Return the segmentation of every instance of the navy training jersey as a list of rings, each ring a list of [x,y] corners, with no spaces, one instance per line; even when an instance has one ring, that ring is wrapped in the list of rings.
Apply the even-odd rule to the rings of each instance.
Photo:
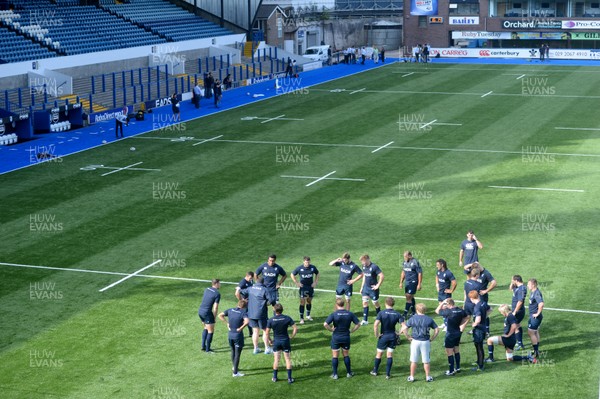
[[[379,266],[373,263],[372,263],[368,266],[366,266],[362,268],[365,278],[365,287],[366,287],[370,288],[372,285],[376,285],[378,283],[377,278],[378,275],[382,273],[382,271],[379,267]]]
[[[478,248],[477,244],[475,240],[471,241],[464,239],[461,244],[461,249],[464,251],[463,256],[463,264],[465,265],[480,261],[478,260]]]
[[[289,339],[288,331],[288,327],[294,326],[295,323],[292,318],[286,315],[277,315],[267,320],[267,327],[273,330],[274,340],[283,339]]]
[[[346,286],[348,280],[352,279],[352,277],[355,273],[362,274],[361,268],[351,261],[349,264],[343,262],[334,264],[339,267],[340,273],[339,272],[338,286]]]
[[[245,309],[241,309],[236,307],[228,309],[223,312],[228,319],[229,328],[228,337],[230,339],[236,339],[243,338],[243,331],[239,332],[235,330],[239,328],[243,325],[245,319],[249,318]]]
[[[252,286],[254,284],[252,280],[248,281],[244,278],[239,283],[237,287],[239,290],[242,297],[247,299],[248,297],[248,291],[247,293],[248,288]]]
[[[489,307],[486,301],[480,300],[475,306],[473,313],[473,319],[475,320],[476,317],[479,316],[481,317],[480,322],[475,328],[480,330],[485,331],[486,327],[486,322],[485,322],[489,308]]]
[[[411,327],[412,331],[411,335],[414,340],[421,341],[428,341],[430,338],[430,329],[434,329],[439,328],[435,322],[430,316],[417,314],[413,316],[405,323],[407,327]]]
[[[515,316],[511,313],[510,312],[506,318],[505,317],[504,324],[504,335],[508,335],[510,332],[512,324],[518,324]],[[508,337],[511,337],[514,335],[514,332],[513,334]]]
[[[266,287],[262,284],[258,284],[258,283],[248,288],[248,317],[251,319],[267,319],[267,310],[268,296]]]
[[[464,318],[468,316],[466,312],[462,309],[457,307],[452,308],[442,309],[439,314],[446,319],[446,324],[447,328],[446,335],[461,334],[460,327],[461,323]]]
[[[531,316],[537,313],[539,309],[539,304],[544,302],[542,294],[540,290],[536,288],[536,290],[531,292],[530,294],[529,301],[529,310],[530,316]]]
[[[305,287],[310,287],[313,283],[315,275],[320,274],[318,270],[314,265],[310,264],[309,267],[306,267],[302,264],[295,269],[292,273],[293,276],[300,275],[300,284]]]
[[[354,314],[347,310],[337,310],[328,316],[325,322],[331,326],[332,322],[335,329],[333,332],[333,337],[350,337],[350,328],[352,323],[356,324],[360,323],[358,319]]]
[[[269,266],[268,263],[264,263],[260,266],[259,266],[255,273],[256,276],[262,275],[264,283],[264,286],[270,289],[275,289],[278,281],[278,277],[287,275],[285,271],[281,266],[276,263],[272,266]]]
[[[405,274],[405,282],[412,283],[418,282],[418,274],[422,274],[422,269],[418,260],[412,257],[408,262],[406,261],[403,262],[403,270]]]
[[[219,303],[221,295],[217,289],[210,287],[205,289],[200,307],[198,313],[201,314],[207,314],[212,312],[213,306],[215,303]]]
[[[522,311],[524,311],[525,307],[525,301],[527,294],[527,288],[523,283],[523,285],[513,288],[512,304],[511,305],[513,310],[516,309],[517,304],[518,302],[522,302],[521,312]]]
[[[494,280],[493,276],[492,275],[487,269],[483,269],[480,276],[477,280],[481,285],[481,290],[486,290],[490,282]]]
[[[471,300],[468,295],[470,291],[474,290],[478,292],[482,289],[480,281],[469,279],[465,281],[464,286],[464,290],[466,294],[465,304],[466,303],[472,303]]]
[[[447,289],[451,289],[451,282],[457,279],[455,277],[453,274],[450,270],[446,269],[445,271],[437,271],[436,276],[437,274],[439,288],[439,292],[442,293]]]
[[[379,320],[381,323],[380,333],[384,335],[387,334],[395,334],[396,330],[395,329],[396,325],[403,322],[404,320],[403,316],[398,312],[393,309],[385,309],[380,311],[375,320]]]

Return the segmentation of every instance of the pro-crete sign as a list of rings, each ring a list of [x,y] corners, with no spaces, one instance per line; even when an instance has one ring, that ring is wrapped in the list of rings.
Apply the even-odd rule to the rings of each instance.
[[[448,17],[449,25],[478,25],[480,24],[479,19],[479,17]]]
[[[562,29],[600,29],[600,21],[596,20],[596,21],[571,20],[563,20],[562,23]]]

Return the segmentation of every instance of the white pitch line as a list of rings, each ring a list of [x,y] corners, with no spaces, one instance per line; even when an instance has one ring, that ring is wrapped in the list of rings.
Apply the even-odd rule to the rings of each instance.
[[[433,124],[435,125],[444,126],[461,126],[464,124],[458,123],[449,123],[437,122]]]
[[[124,170],[128,169],[131,167],[136,166],[143,163],[144,162],[137,162],[137,163],[124,167],[119,168],[103,174],[100,176],[104,176]]]
[[[329,180],[350,181],[358,181],[362,182],[366,181],[366,179],[354,178],[333,178],[329,177],[322,180]],[[309,179],[317,179],[320,177],[308,176],[302,176],[286,175],[282,175],[279,177],[286,178]]]
[[[531,190],[548,191],[569,192],[578,192],[582,193],[586,191],[583,190],[577,189],[566,189],[546,188],[526,187],[504,186],[487,186],[491,188],[508,189],[512,189]]]
[[[325,179],[335,173],[337,172],[335,171],[333,171],[315,180],[314,181],[307,184],[306,183],[306,187],[308,187],[320,181]]]
[[[365,88],[361,88],[363,89],[356,90],[349,93],[349,95],[350,95],[361,92],[367,89]]]
[[[224,136],[222,135],[221,135],[208,139],[203,140],[197,143],[193,144],[193,146],[199,145],[204,143],[218,139]]]
[[[515,79],[517,80],[521,79],[527,75],[524,74],[522,75],[521,75]]]
[[[401,76],[402,78],[410,76],[414,74],[416,72],[409,72],[411,73],[407,73]]]
[[[394,143],[394,141],[392,141],[372,151],[372,153],[378,152],[380,150],[385,148],[390,145]]]
[[[276,120],[285,116],[285,114],[281,115],[280,115],[276,117],[265,120],[260,123],[262,124],[267,123],[271,121]]]
[[[600,128],[583,128],[565,127],[555,127],[555,129],[560,130],[574,130],[591,131],[600,131]]]
[[[490,91],[486,93],[481,96],[482,98],[487,96],[493,93],[493,91]]]
[[[113,275],[130,276],[129,273],[114,272],[95,270],[57,267],[30,265],[0,262],[0,265],[15,267],[50,270],[70,272],[74,272],[98,274]],[[170,276],[156,275],[136,274],[134,277],[170,280],[207,283],[211,283],[212,280],[193,278]],[[600,315],[600,311],[593,311],[544,307],[545,311],[546,310],[575,313]],[[414,299],[438,302],[437,298],[416,297]],[[334,290],[315,288],[315,291],[327,293],[335,293]],[[238,285],[240,282],[235,282],[221,281],[221,284],[232,285]],[[296,290],[298,287],[282,286],[281,289],[289,289]],[[383,296],[390,296],[396,298],[404,298],[404,296],[396,295],[390,295],[380,294]],[[498,306],[501,304],[488,303],[493,306]],[[458,303],[464,303],[460,300],[454,300]]]
[[[99,292],[103,292],[113,287],[130,278],[153,266],[158,263],[162,262],[161,258],[148,265],[131,274],[130,274],[119,280],[99,290]]]
[[[432,120],[434,121],[428,122],[428,123],[421,126],[420,127],[421,129],[426,127],[430,125],[435,123],[438,120],[436,119]]]

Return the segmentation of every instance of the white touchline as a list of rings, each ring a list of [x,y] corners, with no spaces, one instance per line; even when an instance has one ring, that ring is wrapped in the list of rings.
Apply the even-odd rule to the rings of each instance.
[[[321,177],[310,183],[306,184],[306,187],[308,187],[320,181],[325,179],[331,175],[337,172],[335,171],[333,171]]]
[[[411,73],[407,73],[401,76],[402,78],[405,77],[409,76],[415,73],[416,72],[409,72]]]
[[[392,141],[372,151],[372,153],[374,153],[394,143],[394,141]]]
[[[119,280],[99,290],[99,292],[103,292],[111,288],[128,279],[155,265],[156,264],[162,262],[161,258],[148,265],[131,274],[130,274]]]
[[[361,92],[367,89],[365,88],[361,88],[363,89],[356,90],[349,93],[349,95],[351,95],[355,93]]]
[[[356,178],[337,178],[329,177],[322,180],[330,180],[351,181],[358,181],[362,182],[366,181],[366,179]],[[282,175],[279,177],[286,178],[309,179],[317,179],[320,177],[308,176],[302,176],[286,175]]]
[[[285,116],[285,114],[282,114],[282,115],[262,121],[261,124],[267,123],[271,121],[276,120]]]
[[[436,122],[438,120],[436,119],[428,123],[421,126],[420,127],[421,129],[430,125]]]
[[[482,98],[487,96],[493,93],[493,91],[490,91],[486,93],[481,96]]]
[[[574,130],[591,131],[600,131],[600,128],[584,128],[566,127],[555,127],[555,129],[560,130]]]
[[[525,187],[505,186],[487,186],[491,188],[510,189],[515,189],[530,190],[549,191],[570,192],[581,192],[581,193],[585,192],[584,190],[576,189],[567,189],[545,188]]]
[[[131,167],[139,165],[143,163],[144,162],[137,162],[139,163],[132,164],[125,167],[122,167],[111,171],[103,174],[100,176],[106,176],[111,174],[114,173],[131,168]]]
[[[139,274],[133,275],[126,273],[115,272],[95,270],[57,267],[30,265],[0,262],[0,265],[35,269],[52,270],[70,272],[90,273],[95,274],[118,275],[145,278],[171,280],[207,283],[211,283],[212,280],[194,278],[171,276],[153,275]],[[544,307],[544,310],[548,310],[574,313],[591,314],[600,315],[600,311],[592,311]],[[438,302],[438,298],[415,297],[415,299],[422,300],[433,301]],[[315,291],[327,293],[335,293],[334,290],[315,288]],[[238,285],[240,282],[235,282],[221,281],[221,284],[230,285]],[[282,286],[281,289],[288,289],[297,290],[297,287],[286,286]],[[404,298],[404,296],[398,295],[390,295],[380,294],[383,296],[390,296],[396,298]],[[488,303],[493,306],[498,306],[501,304]],[[458,303],[464,303],[460,300],[454,300]]]
[[[221,135],[208,139],[206,139],[197,143],[193,144],[193,146],[199,145],[204,143],[218,139],[224,136],[222,135]]]
[[[526,76],[525,74],[521,75],[520,76],[516,78],[518,80]]]

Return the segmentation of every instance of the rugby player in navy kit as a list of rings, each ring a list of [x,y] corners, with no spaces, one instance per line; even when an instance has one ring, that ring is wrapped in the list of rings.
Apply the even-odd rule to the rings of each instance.
[[[445,318],[446,324],[446,334],[444,344],[445,349],[448,359],[449,369],[444,375],[451,376],[461,372],[460,363],[461,359],[460,354],[460,340],[465,327],[468,322],[469,318],[468,314],[462,309],[455,306],[455,302],[452,298],[448,298],[441,301],[435,311],[435,312]]]
[[[380,311],[379,296],[379,290],[384,279],[384,275],[379,266],[371,262],[369,255],[365,254],[360,257],[361,265],[362,263],[363,278],[361,286],[361,290],[363,311],[363,318],[362,325],[368,325],[368,309],[369,298],[372,301],[377,315]]]
[[[468,275],[471,270],[471,265],[474,263],[479,261],[478,254],[478,250],[483,248],[483,244],[478,240],[473,231],[474,230],[469,230],[466,235],[468,239],[462,240],[459,255],[459,266],[464,268],[464,273]]]
[[[405,251],[403,255],[404,258],[403,267],[401,274],[399,287],[402,289],[404,282],[404,288],[406,300],[404,315],[405,320],[408,316],[408,314],[411,309],[414,315],[415,309],[415,301],[414,296],[416,292],[421,290],[422,278],[422,269],[417,259],[413,258],[411,251]]]
[[[299,266],[292,272],[291,277],[295,284],[299,287],[300,303],[299,307],[300,319],[299,324],[304,324],[304,316],[305,304],[306,308],[307,320],[311,321],[313,320],[310,314],[312,307],[312,299],[314,296],[314,289],[318,285],[319,273],[318,268],[310,263],[311,259],[307,255],[303,259],[303,264]],[[300,275],[300,281],[296,281],[296,275]]]
[[[370,374],[376,377],[380,365],[383,352],[387,350],[386,379],[390,379],[393,362],[393,353],[396,346],[399,341],[399,334],[401,333],[396,331],[396,325],[403,323],[404,319],[400,313],[394,310],[395,300],[391,297],[387,297],[385,301],[386,309],[378,313],[374,325],[374,335],[378,339],[376,356],[374,362],[374,367]]]
[[[287,277],[285,270],[281,266],[276,263],[276,255],[274,253],[268,257],[268,261],[259,266],[255,273],[256,277],[261,276],[263,277],[264,285],[267,290],[270,304],[275,305],[278,301],[278,290]],[[279,275],[282,278],[278,281]]]
[[[249,322],[248,316],[245,308],[246,304],[246,300],[240,300],[237,305],[237,307],[228,309],[218,315],[219,319],[223,321],[227,325],[228,331],[228,341],[231,348],[231,354],[233,377],[242,377],[245,375],[239,372],[239,364],[241,355],[244,345],[244,338],[243,331]]]
[[[235,295],[238,300],[246,300],[247,302],[248,296],[248,291],[247,293],[248,288],[254,284],[254,271],[248,271],[243,279],[239,283],[235,291]],[[248,324],[249,337],[252,337],[253,333],[252,327]]]
[[[323,325],[327,330],[332,332],[331,348],[332,350],[332,368],[333,372],[331,378],[337,381],[338,377],[338,360],[340,348],[342,350],[343,358],[347,373],[347,378],[351,378],[354,374],[351,368],[351,363],[349,353],[351,340],[349,335],[356,331],[361,325],[357,317],[352,313],[344,308],[344,300],[341,298],[336,298],[336,311],[329,315]],[[350,328],[354,322],[354,327]]]
[[[465,281],[464,286],[464,309],[469,316],[473,315],[475,305],[471,300],[468,294],[472,291],[476,291],[478,294],[481,289],[481,284],[479,281],[479,277],[480,277],[478,269],[473,269],[469,275],[469,279]]]
[[[481,284],[481,289],[479,292],[481,297],[484,302],[489,303],[489,297],[488,293],[494,289],[497,285],[496,281],[490,272],[486,269],[477,261],[473,266],[474,270],[476,267],[479,271],[480,275],[477,281]],[[488,316],[485,321],[486,331],[486,336],[490,337],[489,336],[490,330],[489,331],[490,321]]]
[[[438,292],[438,301],[440,305],[444,300],[452,297],[452,294],[456,288],[457,284],[456,278],[453,274],[447,267],[447,262],[443,259],[438,259],[436,262],[436,266],[437,270],[436,275],[436,289]],[[444,317],[444,323],[441,328],[444,330],[446,329],[446,320]]]
[[[542,294],[538,287],[538,283],[536,279],[530,279],[528,282],[528,289],[530,290],[529,303],[529,313],[528,332],[533,348],[533,355],[536,362],[539,355],[539,340],[540,342],[539,328],[543,319],[542,311],[544,307],[544,302]]]
[[[474,304],[473,314],[474,320],[472,324],[473,330],[473,341],[476,349],[477,357],[477,367],[471,370],[482,372],[484,368],[484,352],[483,343],[485,339],[485,319],[489,313],[489,307],[486,302],[481,299],[478,291],[473,290],[468,293],[469,300]]]
[[[513,355],[513,351],[516,343],[516,333],[518,324],[515,316],[512,314],[510,306],[504,304],[499,307],[499,312],[505,317],[504,322],[504,334],[501,336],[494,336],[487,339],[488,351],[488,357],[485,361],[489,363],[495,362],[494,355],[494,345],[500,345],[505,347],[507,361],[512,361],[533,360],[532,358],[523,356]]]
[[[527,287],[523,283],[522,277],[519,275],[513,275],[509,289],[511,289],[513,293],[512,298],[512,312],[516,319],[517,325],[516,338],[517,342],[514,350],[520,350],[524,348],[523,341],[523,330],[521,323],[525,315],[525,302],[527,295]]]
[[[294,338],[297,333],[297,327],[291,317],[282,314],[283,312],[283,307],[280,303],[274,305],[275,316],[269,319],[267,323],[266,334],[269,338],[270,345],[273,349],[274,354],[273,373],[272,381],[277,382],[278,367],[281,354],[283,352],[286,365],[288,383],[293,383],[292,373],[291,352],[291,347],[290,340]],[[289,326],[293,328],[291,336],[288,333]],[[273,331],[273,340],[270,339],[270,331]]]
[[[202,342],[202,350],[208,353],[215,353],[210,347],[213,339],[215,321],[221,296],[219,292],[220,284],[220,280],[213,278],[211,287],[205,289],[200,307],[199,308],[198,313],[203,325]]]
[[[346,252],[341,257],[331,261],[328,265],[338,267],[340,268],[338,283],[336,289],[336,308],[337,306],[337,299],[345,298],[346,302],[345,307],[346,310],[350,310],[350,304],[354,283],[363,277],[363,273],[359,266],[357,266],[354,262],[350,260],[350,255]],[[351,278],[354,274],[358,274],[355,278]]]
[[[267,290],[263,283],[263,277],[258,277],[255,284],[248,288],[248,310],[249,324],[253,331],[252,339],[254,348],[253,354],[257,354],[261,352],[258,346],[259,334],[259,330],[263,329],[263,341],[265,345],[265,354],[269,354],[272,353],[268,343],[268,337],[264,331],[267,326],[268,313],[267,308],[269,302],[269,298]]]
[[[421,358],[426,376],[426,382],[432,382],[433,378],[430,374],[430,353],[431,343],[437,336],[439,332],[439,328],[432,318],[426,315],[426,307],[422,302],[416,305],[417,313],[404,323],[402,330],[404,333],[408,328],[412,328],[411,335],[408,339],[411,343],[410,350],[410,375],[406,380],[413,383],[419,357]],[[434,331],[430,336],[430,329]]]

